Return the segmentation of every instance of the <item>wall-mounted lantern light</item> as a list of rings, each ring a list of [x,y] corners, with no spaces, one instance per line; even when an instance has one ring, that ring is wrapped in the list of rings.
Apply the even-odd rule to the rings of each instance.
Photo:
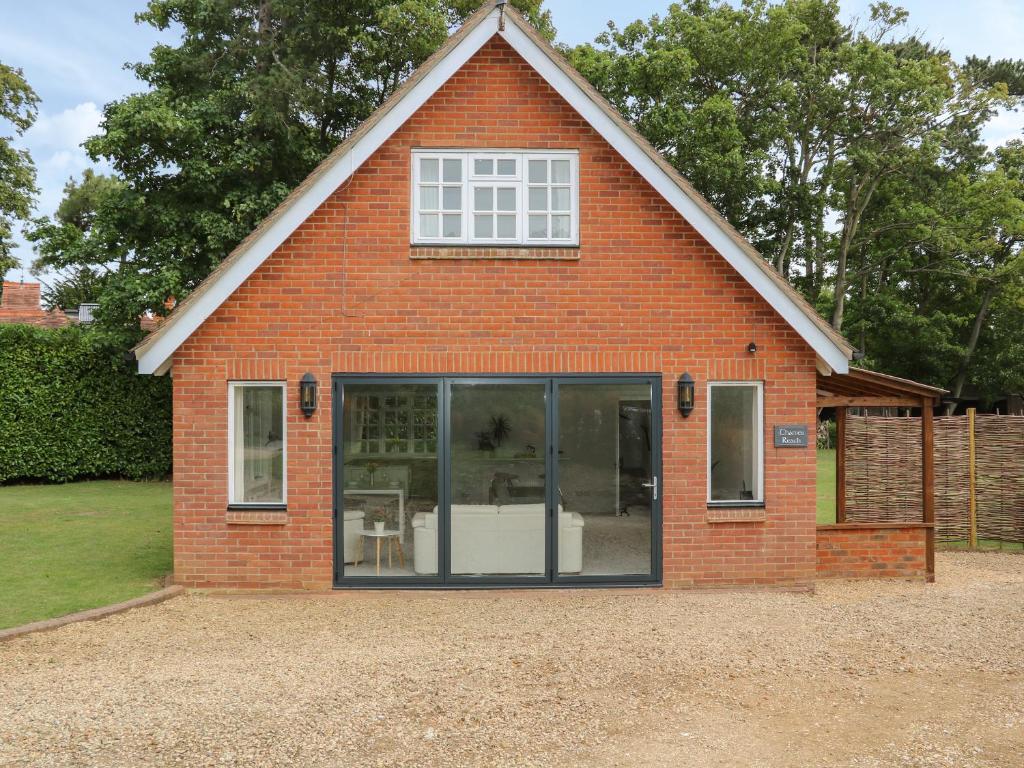
[[[694,408],[695,396],[695,384],[694,380],[689,373],[684,373],[679,379],[677,385],[678,403],[678,408],[684,417],[688,417]]]
[[[317,394],[318,384],[316,379],[312,374],[307,372],[303,376],[300,381],[299,396],[299,405],[304,415],[308,418],[315,412],[317,405]]]
[[[747,346],[747,352],[751,354],[755,354],[758,349],[756,342],[751,341]]]

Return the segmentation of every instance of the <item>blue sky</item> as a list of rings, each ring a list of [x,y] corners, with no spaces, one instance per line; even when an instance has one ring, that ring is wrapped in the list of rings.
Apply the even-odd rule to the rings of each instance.
[[[144,0],[45,0],[46,13],[35,3],[6,0],[0,30],[0,61],[21,68],[42,100],[38,121],[19,144],[29,149],[37,165],[39,188],[37,213],[50,214],[57,208],[65,181],[92,165],[79,144],[97,130],[104,104],[139,89],[137,81],[121,65],[145,59],[151,47],[162,39],[172,43],[174,35],[133,23],[134,13],[144,6]],[[896,0],[910,12],[910,28],[951,50],[959,58],[972,54],[1006,57],[1022,56],[1024,36],[1024,0]],[[573,44],[591,40],[612,20],[620,25],[664,11],[670,0],[547,0],[546,6],[551,9],[560,41]],[[987,141],[996,145],[1022,132],[1024,115],[1007,114],[998,116],[986,132]],[[840,0],[846,18],[866,15],[870,0]],[[30,249],[23,243],[17,252],[26,268],[31,258]],[[8,280],[21,276],[15,271],[8,274]]]

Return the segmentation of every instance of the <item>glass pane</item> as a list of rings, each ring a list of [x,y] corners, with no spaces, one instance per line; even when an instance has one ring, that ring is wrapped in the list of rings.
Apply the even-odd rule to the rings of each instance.
[[[461,226],[461,215],[457,214],[445,214],[443,217],[443,236],[447,238],[462,237]]]
[[[284,502],[284,445],[283,390],[277,386],[244,386],[234,388],[234,502],[243,503],[251,502],[280,503]]]
[[[547,216],[543,215],[538,216],[532,215],[529,218],[529,238],[543,238],[547,237]]]
[[[569,211],[571,206],[570,187],[556,187],[551,189],[552,201],[551,209],[555,211]]]
[[[497,237],[502,238],[512,238],[516,237],[516,217],[508,215],[499,215],[497,218]]]
[[[530,183],[545,183],[547,180],[547,160],[530,160],[529,164],[528,179]]]
[[[512,159],[499,159],[497,162],[497,174],[503,176],[511,176],[516,174],[516,160]]]
[[[756,433],[757,416],[756,411],[757,387],[740,385],[734,386],[718,385],[711,387],[710,400],[710,498],[714,501],[732,501],[760,499],[760,490],[757,486],[757,475],[759,439]]]
[[[420,188],[420,206],[421,210],[438,210],[438,188],[431,186],[425,186]]]
[[[568,160],[551,160],[551,180],[555,183],[568,183],[570,180],[570,164]]]
[[[552,238],[557,238],[566,239],[570,237],[570,217],[566,215],[553,215],[551,218],[551,234]]]
[[[548,211],[547,200],[547,187],[531,187],[529,190],[529,210],[534,211]]]
[[[443,160],[443,182],[461,182],[462,178],[462,160],[457,158],[447,158]]]
[[[544,448],[546,444],[544,384],[531,382],[519,384],[479,384],[453,383],[451,390],[451,572],[455,575],[541,575],[545,572],[546,521]]]
[[[413,441],[413,423],[424,441],[436,442],[437,406],[437,384],[348,384],[344,385],[344,405],[342,417],[342,530],[345,576],[405,576],[437,574],[437,493],[438,461],[433,449],[427,453]],[[380,423],[387,434],[383,446],[368,446],[360,437],[361,424]]]
[[[516,192],[514,188],[497,188],[497,210],[502,211],[516,211]]]
[[[423,237],[437,237],[439,234],[439,216],[435,214],[420,215],[420,235]]]
[[[479,238],[491,238],[493,235],[493,226],[492,215],[488,214],[486,215],[476,215],[474,218],[474,237]]]
[[[493,211],[493,189],[489,187],[476,187],[474,190],[474,210],[481,211]]]
[[[451,187],[447,186],[443,188],[443,206],[444,210],[461,210],[462,206],[461,197],[462,187]]]
[[[493,159],[474,159],[474,175],[488,176],[493,175]]]
[[[420,180],[424,182],[434,182],[438,181],[438,159],[421,159],[420,164]]]
[[[559,384],[558,392],[559,436],[559,490],[564,508],[558,514],[558,570],[560,574],[601,575],[651,574],[652,564],[654,448],[652,442],[652,389],[647,383],[591,384]]]

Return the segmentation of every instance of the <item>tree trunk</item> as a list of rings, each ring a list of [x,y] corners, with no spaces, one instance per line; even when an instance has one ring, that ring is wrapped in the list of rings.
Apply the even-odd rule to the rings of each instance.
[[[997,290],[997,283],[991,282],[983,295],[982,300],[973,323],[964,356],[951,388],[951,397],[955,400],[961,397],[966,381],[970,364],[976,349],[984,323]],[[956,406],[955,401],[946,405],[946,415],[952,415]]]

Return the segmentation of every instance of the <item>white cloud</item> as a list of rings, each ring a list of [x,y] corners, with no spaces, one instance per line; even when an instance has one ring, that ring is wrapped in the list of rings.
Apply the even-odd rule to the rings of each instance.
[[[31,150],[54,150],[78,148],[90,136],[98,133],[103,114],[94,102],[88,101],[50,116],[43,111],[39,114],[35,123],[23,136],[21,143]]]
[[[986,126],[983,132],[983,138],[986,144],[991,148],[1002,145],[1012,139],[1024,139],[1024,112],[1004,110],[992,118]]]

